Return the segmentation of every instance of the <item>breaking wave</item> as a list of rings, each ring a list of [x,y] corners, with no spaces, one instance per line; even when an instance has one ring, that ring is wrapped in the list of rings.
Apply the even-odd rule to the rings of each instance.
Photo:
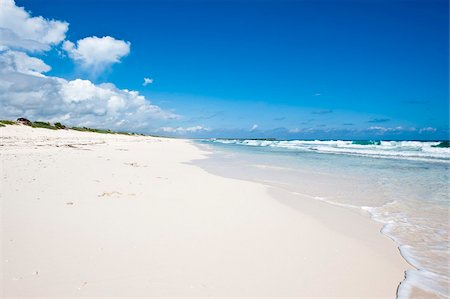
[[[275,140],[235,139],[211,139],[207,141],[217,143],[243,145],[247,146],[264,147],[281,148],[296,151],[311,151],[321,153],[340,154],[366,156],[378,158],[392,158],[405,159],[435,162],[445,162],[450,163],[450,148],[447,146],[449,141],[438,142],[440,141],[380,141],[364,140],[352,141],[334,140],[326,141],[316,140],[312,141],[302,140]]]

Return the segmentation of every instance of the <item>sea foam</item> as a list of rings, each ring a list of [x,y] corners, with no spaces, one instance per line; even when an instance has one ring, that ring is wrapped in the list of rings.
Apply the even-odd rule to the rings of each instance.
[[[371,157],[378,158],[405,159],[423,161],[450,163],[450,148],[446,147],[439,147],[444,142],[400,141],[355,141],[333,140],[326,141],[318,140],[269,140],[237,139],[212,139],[209,141],[224,144],[233,144],[260,147],[282,148],[291,150],[302,151],[312,151],[320,153],[340,154],[366,156]]]

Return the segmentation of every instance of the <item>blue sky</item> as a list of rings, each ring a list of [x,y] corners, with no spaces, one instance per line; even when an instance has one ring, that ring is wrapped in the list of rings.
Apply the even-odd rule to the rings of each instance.
[[[16,1],[16,6],[23,7],[33,15],[70,23],[65,39],[75,42],[88,36],[108,36],[131,43],[128,55],[94,73],[79,65],[56,44],[50,51],[33,53],[53,68],[45,75],[72,80],[79,78],[89,80],[95,84],[112,83],[119,89],[136,90],[153,104],[179,116],[161,121],[158,125],[139,130],[197,137],[236,137],[406,139],[448,139],[449,113],[448,2],[439,0],[409,1],[196,1],[152,1],[148,0],[78,1],[35,0],[31,1]],[[153,83],[143,86],[143,77],[153,78]]]

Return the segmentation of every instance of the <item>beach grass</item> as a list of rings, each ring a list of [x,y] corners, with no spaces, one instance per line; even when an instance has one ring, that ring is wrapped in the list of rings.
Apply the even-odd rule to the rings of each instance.
[[[16,124],[16,122],[9,120],[0,120],[0,123],[2,126],[7,125],[11,125]]]
[[[36,128],[43,128],[48,129],[57,130],[57,127],[48,122],[36,121],[31,123],[31,127]]]
[[[87,132],[91,132],[103,134],[115,134],[133,136],[145,136],[144,134],[140,134],[122,131],[115,131],[108,129],[100,129],[85,127],[71,127],[70,129],[78,131]]]
[[[100,129],[85,127],[71,127],[68,129],[85,132],[91,132],[103,134],[114,134],[132,136],[152,136],[154,135],[149,135],[137,133],[122,131],[115,131],[108,129]]]
[[[114,132],[108,129],[97,129],[86,127],[71,127],[72,130],[80,131],[85,132],[92,132],[104,134],[110,134],[114,133]]]

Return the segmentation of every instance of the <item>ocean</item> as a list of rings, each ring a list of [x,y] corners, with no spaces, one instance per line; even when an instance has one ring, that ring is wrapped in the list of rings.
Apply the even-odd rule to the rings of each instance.
[[[413,290],[419,290],[431,296],[449,298],[450,255],[449,251],[450,151],[448,142],[392,141],[354,141],[252,140],[230,139],[203,139],[195,142],[212,150],[213,159],[206,159],[198,162],[204,169],[226,176],[255,181],[329,203],[358,211],[383,224],[382,233],[397,242],[401,255],[415,268],[407,271],[405,280],[398,289],[398,298],[409,298]]]

